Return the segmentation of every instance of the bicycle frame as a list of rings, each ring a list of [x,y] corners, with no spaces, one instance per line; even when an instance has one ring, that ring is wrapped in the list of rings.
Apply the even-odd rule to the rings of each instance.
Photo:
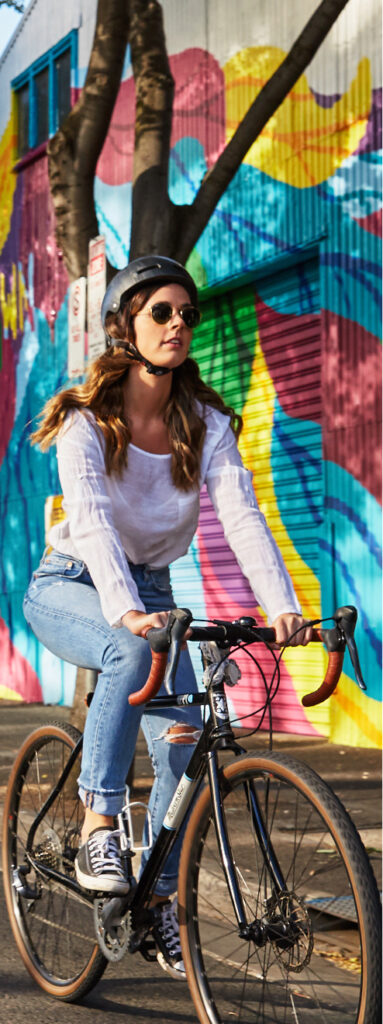
[[[227,832],[219,779],[218,750],[227,749],[238,755],[247,752],[236,742],[231,725],[223,680],[212,683],[207,695],[203,693],[156,697],[145,706],[146,713],[161,708],[194,704],[198,706],[209,707],[210,715],[203,725],[202,732],[185,771],[177,786],[165,816],[164,821],[139,881],[126,896],[119,898],[121,916],[129,909],[138,926],[140,912],[147,911],[152,893],[163,866],[181,829],[206,770],[208,774],[218,846],[227,883],[240,931],[246,928],[246,917]],[[254,832],[278,893],[286,891],[286,887],[276,854],[270,842],[259,806],[255,787],[251,786],[247,799],[250,804]],[[74,748],[60,777],[31,826],[26,844],[27,854],[31,851],[36,830],[61,790],[81,750],[83,740],[82,736]],[[73,880],[41,862],[35,866],[38,872],[74,892],[87,902],[94,903],[94,894],[84,890]]]
[[[84,810],[76,792],[83,739],[71,725],[42,725],[25,739],[14,763],[6,793],[3,836],[4,888],[11,927],[26,968],[44,991],[68,1002],[84,997],[100,979],[107,964],[139,951],[147,961],[161,960],[159,932],[166,920],[152,895],[160,889],[171,851],[174,856],[183,841],[177,880],[179,931],[183,964],[199,1021],[210,1024],[240,1016],[304,1022],[308,1013],[330,1022],[336,1015],[352,1024],[374,1024],[381,1018],[379,983],[381,923],[377,884],[355,827],[331,788],[307,765],[280,751],[244,750],[231,726],[225,692],[240,679],[240,671],[228,652],[255,642],[274,642],[249,619],[192,627],[190,639],[201,644],[206,694],[173,694],[172,683],[184,633],[158,630],[149,642],[156,657],[143,687],[128,698],[148,714],[169,708],[168,722],[178,717],[171,709],[196,704],[202,711],[202,731],[197,743],[193,728],[193,746],[183,745],[183,764],[190,761],[172,796],[156,842],[152,844],[149,803],[143,841],[139,837],[143,818],[135,818],[140,802],[127,792],[126,803],[110,827],[118,829],[126,895],[86,890],[76,881],[78,848]],[[329,653],[323,684],[309,696],[309,703],[328,698],[337,682],[346,642],[342,622],[353,609],[349,606],[336,612],[334,630],[320,631]],[[278,689],[278,658],[270,684],[262,670],[266,702],[258,710],[260,726],[273,701]],[[352,928],[351,940],[344,938],[344,905]],[[145,850],[140,871],[133,872],[134,855]],[[182,625],[182,613],[174,621]]]
[[[214,680],[215,671],[225,660],[232,643],[237,644],[239,638],[246,643],[261,639],[265,642],[273,642],[276,638],[273,630],[256,627],[254,620],[244,618],[233,624],[216,620],[212,628],[192,627],[192,639],[201,641],[202,658],[205,670],[213,663],[213,673],[208,685],[207,694],[187,694],[153,697],[145,706],[146,710],[195,704],[205,707],[208,700],[210,714],[188,766],[178,785],[171,801],[161,829],[137,886],[120,903],[126,908],[146,905],[165,861],[181,828],[196,791],[207,767],[213,806],[214,820],[222,862],[236,915],[240,926],[244,919],[243,907],[228,840],[218,778],[217,750],[225,747],[237,754],[245,752],[236,744],[230,723],[226,697],[222,678]],[[313,638],[326,643],[329,659],[325,678],[320,688],[302,699],[305,706],[325,700],[333,691],[340,676],[345,646],[349,648],[359,685],[364,689],[353,635],[357,617],[356,609],[352,606],[344,606],[334,613],[335,628],[315,634]],[[171,686],[176,671],[181,643],[186,629],[191,620],[191,613],[183,609],[176,609],[171,613],[167,628],[148,632],[166,635],[152,649],[153,658],[158,656],[164,672],[167,662],[169,671],[164,683]],[[251,812],[254,831],[277,892],[285,891],[282,872],[268,836],[260,810],[255,789],[252,785],[250,796]],[[38,814],[29,832],[26,849],[29,858],[37,828],[63,786],[81,749],[82,737],[72,752],[59,781]],[[92,902],[92,894],[87,895],[78,884],[41,863],[37,870],[74,891],[85,900]],[[157,664],[153,680],[149,679],[142,690],[130,696],[129,701],[134,704],[143,703],[147,686],[149,695],[158,691],[162,678]],[[16,883],[20,892],[28,888],[21,876],[27,874],[27,865],[18,869]],[[173,637],[169,662],[167,658],[170,643],[170,624]],[[216,649],[215,656],[212,652],[213,645]]]

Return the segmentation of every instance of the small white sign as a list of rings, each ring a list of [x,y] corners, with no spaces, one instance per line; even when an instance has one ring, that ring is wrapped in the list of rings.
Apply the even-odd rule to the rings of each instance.
[[[70,284],[69,290],[68,327],[68,376],[72,378],[84,373],[85,351],[85,324],[86,302],[86,277],[81,277]]]
[[[89,244],[88,287],[87,313],[88,333],[88,357],[90,361],[96,358],[105,351],[105,335],[101,323],[100,314],[102,301],[106,290],[106,271],[105,238],[100,235],[91,240]]]

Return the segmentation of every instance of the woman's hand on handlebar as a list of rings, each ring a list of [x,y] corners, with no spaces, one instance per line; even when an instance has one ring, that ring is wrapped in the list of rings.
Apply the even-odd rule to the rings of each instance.
[[[272,624],[276,634],[276,642],[280,647],[288,642],[288,646],[306,645],[313,639],[313,629],[309,624],[305,625],[308,622],[302,616],[296,613],[285,613],[278,616]],[[289,643],[290,635],[292,638]],[[295,633],[296,629],[300,631]]]
[[[154,612],[147,614],[137,610],[133,610],[126,613],[122,616],[122,622],[133,634],[145,638],[148,632],[152,628],[162,628],[167,625],[169,617],[169,611]],[[186,642],[192,633],[189,628],[185,635],[184,641],[181,646],[183,650],[186,646]]]
[[[169,611],[154,612],[149,614],[136,610],[132,610],[122,615],[122,623],[135,635],[145,637],[148,631],[152,628],[161,628],[167,625],[169,615]]]

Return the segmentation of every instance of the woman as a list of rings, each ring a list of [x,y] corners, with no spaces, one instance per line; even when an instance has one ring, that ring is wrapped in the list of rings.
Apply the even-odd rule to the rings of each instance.
[[[229,543],[249,579],[256,598],[274,626],[279,644],[301,627],[300,643],[310,639],[282,559],[257,505],[249,473],[243,468],[236,441],[242,422],[200,378],[197,364],[188,357],[193,329],[200,320],[195,283],[185,269],[174,260],[150,255],[136,260],[115,276],[105,295],[101,312],[108,348],[90,367],[84,384],[64,391],[49,401],[33,440],[46,449],[56,441],[66,520],[52,528],[49,540],[53,550],[44,556],[25,597],[25,616],[38,638],[58,656],[77,665],[99,670],[98,683],[86,721],[79,790],[85,809],[82,843],[75,865],[78,882],[89,890],[124,893],[128,887],[122,868],[112,820],[124,804],[125,781],[133,754],[142,712],[128,704],[129,693],[140,688],[147,677],[151,655],[145,636],[149,628],[163,626],[174,603],[169,582],[169,563],[186,553],[197,526],[200,488],[205,482]],[[158,831],[174,789],[189,759],[200,721],[198,711],[171,710],[143,716],[142,724],[154,766],[155,780],[150,800],[154,836]],[[163,965],[181,976],[183,971],[176,921],[168,898],[176,890],[179,843],[169,857],[152,900],[163,904],[162,924],[154,931],[157,943],[162,947]],[[196,684],[187,650],[181,654],[177,685],[180,691],[195,691]]]

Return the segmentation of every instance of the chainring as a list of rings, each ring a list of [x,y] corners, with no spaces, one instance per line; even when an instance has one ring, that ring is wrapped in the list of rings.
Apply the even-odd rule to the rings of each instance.
[[[129,909],[121,915],[121,901],[119,897],[109,898],[102,897],[94,900],[94,919],[97,939],[103,955],[111,962],[117,962],[123,957],[129,945],[132,931]]]

